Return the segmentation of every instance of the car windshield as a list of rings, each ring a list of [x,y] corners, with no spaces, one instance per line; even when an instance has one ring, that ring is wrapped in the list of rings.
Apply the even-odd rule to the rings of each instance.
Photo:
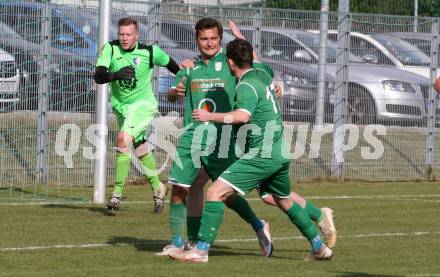
[[[86,35],[92,38],[98,38],[99,36],[98,19],[86,18],[82,16],[81,16],[77,18],[72,18],[72,20],[77,27]],[[113,34],[117,31],[112,25],[110,28],[110,33],[111,39],[114,39]]]
[[[407,42],[396,37],[384,34],[371,34],[370,36],[379,42],[385,47],[386,47],[391,54],[398,59],[401,63],[405,65],[418,66],[428,66],[430,62],[430,58],[428,56],[415,46]]]
[[[59,14],[63,17],[68,18],[76,28],[80,30],[85,35],[93,38],[98,37],[98,17],[93,14],[81,9],[76,8],[62,7],[58,7],[55,12]]]
[[[311,49],[316,55],[318,55],[320,46],[319,43],[320,37],[319,35],[311,34],[300,34],[295,36],[295,37],[305,45]],[[337,51],[337,44],[331,40],[327,40],[327,63],[336,63]],[[355,63],[363,63],[362,59],[352,54],[350,54],[349,59],[350,62]]]
[[[97,40],[99,37],[99,25],[98,18],[99,18],[97,10],[87,10],[87,12],[83,11],[80,13],[76,12],[73,10],[63,10],[63,13],[71,18],[75,25],[79,27],[84,34],[92,38]],[[139,23],[140,41],[143,43],[151,44],[153,41],[154,29],[150,28],[144,24]],[[118,40],[118,30],[117,25],[119,19],[126,16],[126,15],[119,13],[114,13],[112,16],[112,23],[110,27],[110,40]],[[172,42],[172,40],[164,36],[161,36],[160,41],[160,46],[168,48],[177,48],[176,44]]]

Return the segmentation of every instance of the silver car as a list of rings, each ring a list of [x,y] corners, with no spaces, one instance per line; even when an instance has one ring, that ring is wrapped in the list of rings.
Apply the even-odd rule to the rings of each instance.
[[[403,70],[415,73],[427,78],[430,78],[430,71],[429,67],[430,63],[430,58],[418,48],[410,43],[393,35],[382,33],[375,33],[367,34],[356,32],[350,32],[350,52],[355,55],[362,58],[366,62],[379,65],[393,66]],[[336,41],[337,31],[333,30],[329,30],[329,38],[334,41]]]
[[[348,79],[349,83],[349,91],[348,100],[349,118],[352,123],[371,123],[377,120],[386,121],[394,119],[416,121],[424,121],[426,114],[425,103],[422,91],[429,87],[429,80],[419,75],[392,68],[365,64],[357,57],[351,54],[350,59]],[[271,57],[296,63],[318,64],[319,34],[305,31],[273,28],[266,28],[261,31],[262,52]],[[335,78],[337,69],[336,60],[337,45],[329,40],[327,55],[327,73]]]
[[[431,42],[432,38],[431,34],[425,33],[413,33],[409,32],[364,34],[356,32],[350,32],[350,52],[369,63],[384,66],[392,66],[407,71],[415,73],[430,79],[430,60],[429,56],[431,51]],[[424,99],[428,104],[429,98],[430,88],[429,82],[427,85],[422,85],[421,88]],[[436,121],[440,123],[440,101],[437,101],[436,113],[437,117]],[[329,31],[329,39],[336,40],[337,31]],[[438,70],[437,75],[440,75],[440,70]],[[425,109],[427,113],[427,106]]]

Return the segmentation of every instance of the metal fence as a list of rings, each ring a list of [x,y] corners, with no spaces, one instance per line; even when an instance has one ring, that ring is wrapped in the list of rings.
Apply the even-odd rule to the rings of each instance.
[[[197,55],[193,26],[198,19],[207,16],[219,19],[225,27],[223,44],[233,39],[227,27],[227,19],[233,19],[256,48],[261,60],[274,68],[276,82],[283,87],[284,95],[279,99],[285,124],[285,133],[292,146],[292,177],[298,181],[331,178],[392,181],[396,180],[432,180],[440,177],[440,139],[438,134],[440,122],[440,101],[431,86],[436,75],[439,61],[439,18],[418,18],[416,27],[418,32],[414,33],[414,18],[407,17],[361,14],[329,14],[325,83],[323,127],[314,126],[318,79],[320,12],[250,8],[201,6],[141,1],[113,1],[111,38],[116,39],[116,21],[123,16],[132,16],[140,21],[141,42],[158,44],[177,61]],[[92,77],[98,49],[98,11],[95,7],[61,5],[23,1],[1,1],[0,6],[0,60],[1,64],[0,93],[0,198],[58,198],[79,199],[90,198],[90,188],[93,182],[93,160],[86,157],[95,144],[87,139],[94,121],[96,87]],[[166,100],[166,93],[174,77],[162,69],[155,69],[154,80],[160,113],[164,116],[171,111],[183,112],[183,103],[171,103]],[[114,115],[109,115],[108,184],[113,182],[115,136],[118,131]],[[158,166],[165,166],[160,178],[166,179],[170,164],[167,153],[171,149],[155,149]],[[154,130],[158,139],[167,139],[166,124]],[[129,181],[141,180],[134,168]]]

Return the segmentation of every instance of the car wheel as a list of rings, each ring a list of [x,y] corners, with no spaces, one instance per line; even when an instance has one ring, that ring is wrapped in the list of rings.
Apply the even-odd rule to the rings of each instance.
[[[358,89],[354,89],[349,92],[348,102],[347,109],[348,113],[347,114],[348,118],[347,122],[353,124],[367,124],[376,122],[376,112],[375,103],[373,99],[369,93]]]

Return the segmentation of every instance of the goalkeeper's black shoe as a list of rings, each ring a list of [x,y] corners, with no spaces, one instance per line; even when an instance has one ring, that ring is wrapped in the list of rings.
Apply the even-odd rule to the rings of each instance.
[[[119,197],[112,196],[109,201],[107,205],[107,209],[110,210],[118,210],[122,202],[121,203],[121,198]]]

